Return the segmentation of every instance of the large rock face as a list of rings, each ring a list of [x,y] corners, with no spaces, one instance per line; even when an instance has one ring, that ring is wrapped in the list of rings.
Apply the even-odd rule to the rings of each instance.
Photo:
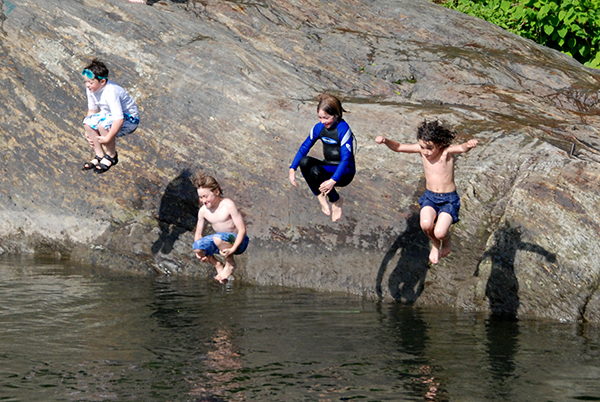
[[[189,176],[199,168],[212,172],[244,213],[252,243],[240,262],[237,277],[247,282],[350,292],[418,304],[435,304],[568,321],[582,319],[600,322],[598,231],[600,224],[598,147],[600,71],[588,69],[569,58],[481,21],[446,9],[424,0],[340,0],[333,2],[305,0],[157,2],[147,7],[122,0],[0,0],[0,149],[1,153],[0,242],[1,251],[49,253],[112,269],[207,276],[211,269],[194,259],[191,248],[198,204]],[[456,182],[462,198],[461,221],[453,227],[454,253],[437,266],[427,266],[429,243],[419,229],[417,200],[424,188],[422,165],[415,155],[396,154],[373,142],[379,133],[402,142],[415,142],[415,128],[422,120],[438,118],[458,130],[461,141],[477,137],[481,146],[456,159]],[[322,92],[337,94],[350,112],[345,116],[358,139],[357,178],[341,192],[345,200],[343,220],[330,223],[303,181],[294,189],[287,182],[287,169],[299,145],[317,120],[315,97]],[[136,98],[143,116],[138,132],[118,141],[120,164],[103,176],[80,172],[80,165],[91,156],[80,125],[87,108],[81,70],[94,56],[107,62],[112,78]]]

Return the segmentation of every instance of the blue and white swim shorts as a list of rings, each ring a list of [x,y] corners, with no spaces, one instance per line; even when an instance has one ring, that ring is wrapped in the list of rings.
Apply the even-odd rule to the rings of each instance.
[[[206,255],[211,255],[219,253],[219,249],[214,242],[214,236],[233,245],[237,237],[237,235],[233,233],[221,232],[205,236],[198,240],[193,243],[193,250],[204,250]],[[247,235],[245,235],[243,240],[239,247],[234,253],[236,255],[242,254],[246,249],[249,243],[249,239]]]
[[[87,117],[82,122],[95,130],[98,130],[98,125],[109,131],[115,119],[110,113],[100,112]],[[139,124],[139,117],[134,116],[125,114],[123,118],[124,119],[123,124],[121,128],[117,134],[117,137],[122,137],[129,134],[133,133],[137,128]]]

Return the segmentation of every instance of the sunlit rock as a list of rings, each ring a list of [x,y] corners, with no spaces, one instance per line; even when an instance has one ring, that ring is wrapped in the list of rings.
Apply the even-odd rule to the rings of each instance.
[[[335,1],[158,1],[150,7],[121,0],[0,1],[0,156],[0,247],[7,252],[38,252],[123,271],[213,276],[209,266],[197,262],[191,250],[198,203],[189,176],[199,168],[213,173],[244,213],[252,241],[235,276],[246,282],[349,292],[422,305],[444,305],[462,309],[572,321],[584,318],[598,321],[600,195],[599,70],[588,69],[568,57],[481,21],[421,0]],[[416,126],[425,119],[438,119],[458,130],[461,141],[477,137],[481,146],[456,160],[456,182],[462,198],[461,221],[453,227],[453,253],[436,266],[427,266],[429,245],[419,229],[417,201],[425,186],[419,157],[393,153],[373,141],[379,133],[401,142],[414,142]],[[327,91],[340,97],[349,113],[345,116],[358,139],[357,178],[340,192],[345,199],[343,220],[332,224],[301,179],[298,189],[288,185],[287,171],[294,154],[316,120],[315,96]],[[103,176],[80,172],[80,165],[92,156],[80,125],[87,109],[81,70],[94,56],[104,60],[111,70],[111,78],[135,96],[143,118],[136,133],[118,141],[120,163]]]

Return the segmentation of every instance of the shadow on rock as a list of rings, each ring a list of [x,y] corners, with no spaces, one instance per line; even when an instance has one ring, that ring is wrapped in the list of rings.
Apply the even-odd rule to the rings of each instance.
[[[379,297],[383,297],[382,286],[382,280],[390,260],[392,259],[399,249],[401,249],[401,253],[395,268],[389,277],[388,281],[389,291],[394,300],[408,304],[414,304],[423,291],[429,263],[429,240],[426,234],[423,233],[420,226],[420,213],[417,211],[411,214],[407,220],[407,225],[405,231],[400,234],[384,257],[377,276],[376,291]]]
[[[518,310],[520,303],[518,292],[519,290],[519,285],[514,266],[516,254],[518,250],[523,250],[537,253],[547,258],[550,263],[556,261],[556,255],[547,251],[543,247],[530,243],[521,241],[521,228],[517,227],[511,227],[510,222],[505,222],[504,226],[500,228],[494,233],[496,244],[484,253],[480,261],[482,261],[489,257],[492,265],[485,292],[489,302],[490,309],[493,315],[511,317],[517,317]],[[479,266],[480,262],[475,273],[476,277],[479,273]]]
[[[159,237],[152,246],[152,252],[155,254],[161,252],[167,255],[172,251],[174,244],[182,234],[188,231],[194,231],[196,226],[199,203],[196,189],[191,180],[191,173],[186,169],[179,174],[176,178],[169,183],[162,197],[157,219],[161,233]]]

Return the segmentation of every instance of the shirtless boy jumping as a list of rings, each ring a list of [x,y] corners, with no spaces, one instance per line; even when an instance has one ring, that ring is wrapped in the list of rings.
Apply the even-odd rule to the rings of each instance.
[[[234,254],[242,254],[247,248],[249,241],[246,231],[246,227],[242,216],[231,199],[223,197],[219,183],[212,177],[199,172],[192,180],[197,189],[201,206],[198,213],[198,221],[195,233],[193,248],[196,255],[201,261],[210,263],[216,268],[217,272],[215,279],[225,284],[237,266],[234,259]],[[215,233],[202,237],[206,220],[210,223]],[[218,253],[225,258],[225,265],[213,256]]]
[[[396,152],[413,153],[420,153],[424,167],[426,182],[426,191],[419,201],[421,207],[420,218],[420,224],[422,229],[432,241],[432,247],[429,257],[431,263],[436,264],[451,252],[451,245],[449,229],[451,225],[459,220],[460,199],[456,191],[454,180],[454,159],[453,155],[467,152],[477,146],[478,140],[472,139],[460,145],[450,145],[457,134],[445,128],[437,121],[423,122],[418,128],[417,136],[418,144],[401,144],[378,135],[375,141],[380,144],[384,144],[390,149]]]

